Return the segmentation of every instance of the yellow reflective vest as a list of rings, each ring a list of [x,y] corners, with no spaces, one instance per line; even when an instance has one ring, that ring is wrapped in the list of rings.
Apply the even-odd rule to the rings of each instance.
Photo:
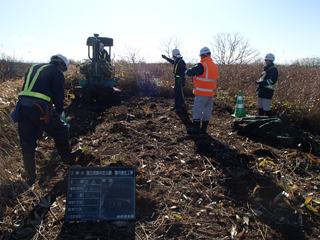
[[[24,88],[20,93],[19,96],[27,96],[34,97],[45,100],[49,102],[53,101],[52,100],[50,97],[44,94],[36,92],[32,92],[32,89],[41,71],[51,65],[47,64],[49,65],[44,65],[39,68],[36,72],[30,83],[30,79],[33,72],[33,69],[36,65],[31,66],[29,70],[29,72],[27,76]]]

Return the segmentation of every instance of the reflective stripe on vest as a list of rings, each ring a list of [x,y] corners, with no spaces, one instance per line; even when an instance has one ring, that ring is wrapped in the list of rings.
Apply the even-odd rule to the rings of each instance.
[[[105,60],[106,58],[106,54],[105,52],[101,58],[101,55],[99,53],[99,59],[101,60]]]
[[[215,69],[210,69],[210,75],[209,72],[208,64],[206,61],[202,61],[202,63],[204,67],[204,73],[201,75],[199,75],[195,76],[194,84],[194,88],[193,93],[196,95],[211,97],[214,97],[217,84],[217,79],[213,79],[212,76],[215,75]]]
[[[179,77],[178,78],[181,76],[177,75],[176,74],[177,67],[179,63],[182,59],[180,59],[175,66],[174,72],[173,72],[175,77]]]
[[[31,91],[39,75],[42,70],[51,65],[45,65],[39,68],[32,79],[30,84],[29,85],[31,75],[33,71],[33,68],[37,65],[34,65],[30,67],[29,71],[24,88],[19,95],[20,96],[29,96],[38,98],[51,102],[51,98],[48,96],[44,94],[36,92],[33,92]]]
[[[272,85],[269,84],[268,79],[266,80],[269,85],[267,86],[262,86],[266,88],[274,91],[278,81],[274,84]],[[265,73],[260,79],[261,81],[264,80],[264,79],[266,75]],[[273,66],[268,69],[270,70],[271,68],[275,68],[277,67]]]

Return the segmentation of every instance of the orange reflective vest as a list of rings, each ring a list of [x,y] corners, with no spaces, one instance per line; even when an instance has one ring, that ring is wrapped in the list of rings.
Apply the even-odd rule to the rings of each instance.
[[[196,95],[211,97],[214,97],[217,84],[218,74],[218,69],[216,64],[215,64],[210,56],[209,56],[199,60],[202,65],[204,69],[204,71],[202,75],[196,75],[194,78],[194,88],[193,93]]]

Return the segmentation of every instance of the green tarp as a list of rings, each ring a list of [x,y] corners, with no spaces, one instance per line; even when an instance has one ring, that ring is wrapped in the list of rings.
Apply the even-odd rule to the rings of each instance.
[[[288,147],[297,148],[306,147],[309,145],[305,138],[304,134],[301,130],[296,129],[289,124],[285,122],[280,118],[275,117],[253,116],[238,118],[234,120],[233,127],[236,130],[238,130],[238,134],[250,137],[261,138],[266,140],[270,140],[280,145]]]

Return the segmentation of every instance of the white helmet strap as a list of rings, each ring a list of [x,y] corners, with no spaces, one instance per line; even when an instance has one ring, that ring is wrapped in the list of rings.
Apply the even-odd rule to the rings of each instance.
[[[62,59],[57,56],[54,56],[51,60],[51,62],[58,62],[59,64],[59,70],[60,68],[62,72],[63,72],[67,70],[67,67]]]

